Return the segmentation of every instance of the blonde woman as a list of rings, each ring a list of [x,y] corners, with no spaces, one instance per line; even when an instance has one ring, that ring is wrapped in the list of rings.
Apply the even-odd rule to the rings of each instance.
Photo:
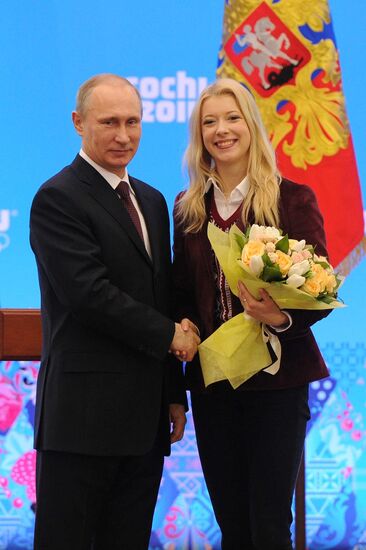
[[[190,126],[190,141],[186,154],[190,181],[188,190],[177,197],[174,212],[175,233],[174,242],[174,274],[177,314],[181,318],[188,317],[198,326],[202,341],[222,324],[245,309],[250,315],[269,326],[280,338],[282,346],[281,367],[276,375],[260,372],[234,391],[228,382],[218,382],[205,389],[198,355],[186,367],[187,385],[191,392],[192,407],[201,462],[216,517],[222,532],[222,549],[227,550],[287,550],[292,548],[290,529],[292,520],[291,504],[309,416],[308,399],[308,382],[327,377],[328,372],[309,326],[325,316],[325,312],[297,310],[282,312],[262,288],[259,301],[255,299],[242,283],[239,289],[239,299],[231,293],[207,238],[207,225],[209,220],[226,232],[234,222],[243,230],[251,223],[277,226],[293,238],[303,239],[315,245],[319,254],[326,255],[323,221],[311,188],[282,179],[276,165],[274,152],[267,136],[254,100],[246,88],[231,79],[220,79],[203,91],[192,114]]]

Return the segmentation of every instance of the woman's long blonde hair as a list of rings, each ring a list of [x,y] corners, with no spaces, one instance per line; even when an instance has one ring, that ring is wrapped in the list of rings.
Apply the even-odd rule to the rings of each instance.
[[[193,110],[190,121],[190,141],[185,154],[185,160],[187,165],[190,182],[188,190],[178,199],[176,206],[176,214],[185,227],[185,233],[198,232],[202,227],[206,219],[206,214],[204,197],[207,179],[211,176],[221,185],[220,177],[213,165],[212,160],[203,143],[201,128],[201,111],[203,102],[209,97],[227,95],[231,95],[235,100],[248,126],[251,137],[248,164],[249,190],[243,204],[242,217],[245,226],[248,222],[249,212],[253,211],[256,224],[279,226],[279,211],[278,207],[280,176],[276,163],[275,154],[265,129],[257,106],[250,92],[235,80],[222,78],[203,90]]]

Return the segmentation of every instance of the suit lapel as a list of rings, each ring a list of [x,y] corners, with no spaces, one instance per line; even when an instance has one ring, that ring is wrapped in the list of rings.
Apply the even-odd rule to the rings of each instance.
[[[137,249],[142,255],[151,267],[152,265],[151,260],[146,250],[145,246],[138,233],[126,209],[124,208],[115,192],[105,179],[90,165],[78,155],[71,166],[77,172],[79,179],[87,184],[89,192],[98,203],[118,222],[129,237]]]

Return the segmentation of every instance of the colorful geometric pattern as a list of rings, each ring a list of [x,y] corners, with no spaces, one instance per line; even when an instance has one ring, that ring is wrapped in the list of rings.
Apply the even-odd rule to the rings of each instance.
[[[310,404],[312,419],[309,423],[306,450],[306,478],[307,542],[310,550],[366,550],[366,346],[362,343],[355,345],[329,343],[321,348],[333,377],[312,384],[310,390]],[[32,549],[35,494],[35,453],[32,449],[35,389],[38,364],[34,362],[13,362],[0,362],[0,550]],[[220,532],[214,517],[199,461],[192,418],[189,412],[185,438],[174,446],[172,457],[167,457],[154,520],[150,550],[214,550],[220,548]]]
[[[33,436],[35,393],[38,363],[32,362],[12,362],[8,361],[0,363],[0,550],[15,550],[23,548],[32,549],[32,544],[34,521],[35,485],[35,452],[33,448]]]
[[[343,550],[353,548],[360,550],[366,547],[366,397],[365,389],[366,379],[366,346],[362,343],[352,346],[345,343],[338,345],[329,342],[321,351],[331,369],[332,375],[337,382],[334,389],[319,415],[315,425],[308,435],[306,449],[306,493],[307,515],[307,537],[311,550]]]

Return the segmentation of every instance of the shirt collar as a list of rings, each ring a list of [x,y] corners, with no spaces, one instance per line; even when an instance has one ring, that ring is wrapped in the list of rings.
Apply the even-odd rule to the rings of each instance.
[[[127,170],[127,167],[125,170],[125,175],[121,178],[117,175],[107,170],[96,163],[85,153],[85,151],[81,148],[79,155],[94,168],[95,168],[102,177],[108,182],[111,187],[115,190],[120,182],[123,181],[127,183],[132,193],[135,194],[130,182]]]
[[[244,178],[232,191],[230,195],[231,198],[234,194],[239,194],[242,196],[243,200],[246,196],[248,192],[249,188],[249,179],[248,175],[244,177]],[[211,187],[212,185],[219,193],[223,194],[218,184],[214,178],[213,177],[209,177],[206,182],[205,189],[205,193],[207,193]]]

